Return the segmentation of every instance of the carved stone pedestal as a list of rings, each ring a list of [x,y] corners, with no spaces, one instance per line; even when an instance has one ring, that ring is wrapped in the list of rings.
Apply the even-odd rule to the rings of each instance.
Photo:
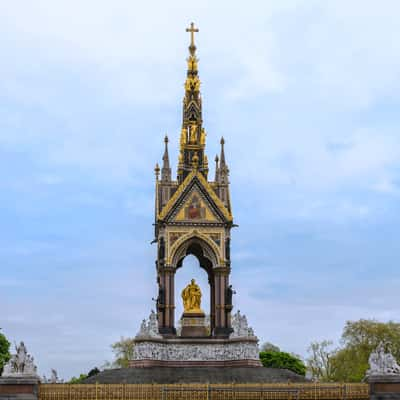
[[[160,338],[137,338],[135,342],[133,359],[129,363],[129,367],[229,367],[262,367],[259,357],[258,340],[256,337],[245,337],[241,338],[227,339],[203,338],[178,338],[174,339]]]
[[[182,315],[181,322],[182,329],[181,330],[181,337],[191,338],[206,337],[208,336],[207,328],[205,322],[205,313],[196,313],[192,312],[190,313],[185,313]]]
[[[400,375],[372,375],[366,378],[370,386],[370,400],[400,400]]]
[[[34,376],[30,377],[0,377],[0,400],[38,400],[38,390],[39,378]]]

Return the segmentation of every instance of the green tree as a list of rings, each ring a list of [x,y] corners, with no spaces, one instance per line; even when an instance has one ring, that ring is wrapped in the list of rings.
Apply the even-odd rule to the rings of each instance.
[[[73,384],[78,384],[80,383],[89,377],[96,375],[101,372],[97,367],[93,367],[87,374],[80,374],[79,377],[72,377],[68,383]]]
[[[100,370],[96,367],[92,369],[88,372],[87,376],[90,377],[98,374],[99,372],[100,374]]]
[[[9,352],[10,346],[10,342],[9,342],[4,334],[0,333],[0,375],[2,374],[4,366],[9,360],[11,357],[10,350]]]
[[[308,349],[309,356],[306,361],[308,369],[313,377],[319,381],[324,382],[329,382],[335,380],[334,371],[334,366],[332,360],[337,350],[332,349],[333,341],[325,341],[319,342],[312,342]]]
[[[111,345],[113,351],[115,355],[115,359],[112,365],[116,367],[125,368],[129,366],[129,360],[133,359],[134,351],[134,338],[127,338],[121,337],[120,341],[116,342]]]
[[[83,381],[89,376],[86,374],[79,374],[81,375],[77,378],[78,377],[72,377],[68,383],[73,384],[78,384],[83,382],[81,381]]]
[[[260,359],[264,367],[287,369],[304,376],[306,372],[306,367],[301,359],[295,356],[285,352],[275,351],[261,351],[260,354]]]
[[[269,342],[264,342],[260,347],[260,351],[263,352],[267,351],[280,352],[280,348],[277,346]]]
[[[341,339],[341,348],[337,351],[332,360],[334,371],[334,377],[336,381],[360,382],[363,379],[368,368],[368,359],[370,354],[378,345],[381,341],[390,343],[391,351],[394,357],[400,361],[400,324],[390,321],[386,323],[370,320],[362,319],[358,321],[348,321],[345,325]]]

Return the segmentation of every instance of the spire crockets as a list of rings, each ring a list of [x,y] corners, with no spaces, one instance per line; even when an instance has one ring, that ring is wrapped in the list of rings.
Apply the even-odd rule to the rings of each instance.
[[[200,90],[200,80],[198,76],[198,60],[196,56],[196,47],[194,41],[194,33],[200,31],[194,27],[194,23],[191,23],[190,27],[185,30],[191,34],[191,39],[189,49],[189,56],[187,60],[188,67],[187,72],[187,77],[185,83],[185,95],[183,101],[183,117],[180,144],[180,151],[178,167],[178,180],[180,184],[193,168],[193,160],[194,156],[197,169],[203,173],[206,178],[208,173],[208,164],[207,159],[204,153],[206,137],[206,133],[202,125],[202,110]]]

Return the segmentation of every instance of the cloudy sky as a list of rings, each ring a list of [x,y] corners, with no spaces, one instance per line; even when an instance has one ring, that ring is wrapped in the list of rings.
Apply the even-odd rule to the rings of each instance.
[[[193,19],[200,29],[197,40],[209,160],[213,160],[221,136],[225,136],[227,160],[231,171],[231,195],[236,223],[232,243],[232,282],[236,290],[235,306],[247,315],[259,338],[304,356],[311,340],[339,339],[345,321],[368,318],[400,320],[399,272],[400,198],[400,2],[369,0],[189,1],[15,0],[0,3],[0,327],[11,341],[24,340],[37,361],[41,375],[54,368],[66,379],[112,359],[110,345],[122,336],[133,336],[153,305],[151,298],[156,295],[153,238],[154,164],[161,159],[165,132],[170,136],[170,153],[174,169],[176,164],[188,40],[185,29]],[[206,279],[196,260],[189,258],[178,274],[178,290],[193,276],[198,279],[207,295]]]

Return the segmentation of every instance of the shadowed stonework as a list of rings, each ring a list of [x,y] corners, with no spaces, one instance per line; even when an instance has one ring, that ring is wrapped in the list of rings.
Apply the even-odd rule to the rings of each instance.
[[[184,383],[261,383],[286,382],[289,380],[292,382],[306,382],[305,378],[290,371],[281,369],[263,368],[229,367],[230,368],[210,367],[206,368],[200,367],[173,368],[154,367],[150,368],[135,368],[108,370],[90,378],[86,379],[84,383],[157,383],[161,384]]]

